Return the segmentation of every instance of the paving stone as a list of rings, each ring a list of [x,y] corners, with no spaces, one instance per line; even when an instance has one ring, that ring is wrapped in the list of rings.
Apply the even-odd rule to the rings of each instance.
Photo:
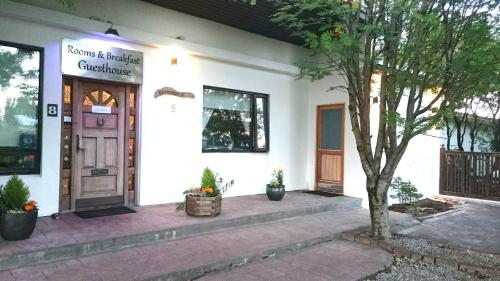
[[[410,258],[412,253],[411,251],[407,250],[408,249],[401,247],[397,247],[397,246],[393,248],[393,254],[398,257],[405,257]]]
[[[356,236],[355,239],[355,241],[365,245],[370,245],[371,243],[371,239],[367,237],[360,236]]]
[[[408,235],[413,237],[427,239],[437,241],[446,244],[455,245],[464,248],[489,253],[500,254],[500,203],[490,204],[467,203],[460,206],[457,212],[450,213],[426,220],[411,227],[399,231],[398,233]]]
[[[410,258],[411,260],[416,261],[422,261],[423,257],[425,256],[414,252],[412,252]]]
[[[351,278],[379,268],[377,264],[390,263],[392,256],[383,250],[345,241],[328,242],[314,247],[314,243],[323,242],[338,237],[350,227],[355,228],[369,224],[369,213],[365,208],[343,212],[330,212],[298,217],[271,223],[260,224],[225,230],[173,241],[157,243],[149,245],[124,249],[120,251],[96,255],[13,270],[13,275],[28,276],[34,272],[39,273],[42,280],[63,280],[62,276],[72,274],[68,281],[89,280],[118,280],[122,281],[148,279],[161,280],[155,277],[170,276],[190,276],[199,270],[204,271],[208,267],[218,269],[228,268],[233,264],[244,264],[255,260],[261,265],[245,273],[244,278],[251,280],[266,280],[270,276],[277,280],[294,271],[293,280],[324,280],[330,280],[326,276],[334,276],[340,278]],[[279,249],[280,256],[287,255],[285,262],[281,263],[273,256],[261,261],[265,253],[274,256],[272,249]],[[358,263],[369,263],[374,265],[362,267]],[[342,221],[352,220],[348,227]],[[297,228],[297,225],[307,225],[307,228]],[[315,252],[306,252],[312,246]],[[169,272],[175,275],[164,275]]]
[[[381,248],[391,253],[393,252],[394,248],[395,247],[391,244],[385,241],[377,241],[376,245]]]
[[[448,259],[447,258],[437,257],[436,256],[435,263],[436,265],[440,265],[447,266],[454,269],[459,269],[459,265],[457,261]]]
[[[469,273],[474,274],[476,273],[481,274],[482,272],[482,268],[478,266],[464,264],[460,263],[459,266],[459,270]]]
[[[52,264],[39,265],[30,267],[22,268],[10,271],[12,275],[15,279],[16,281],[35,280],[45,281],[48,280],[45,275],[46,272],[50,272],[56,268],[56,264],[52,263]]]
[[[423,262],[429,264],[435,264],[435,257],[433,256],[424,255],[422,259]]]
[[[392,255],[378,248],[367,247],[354,243],[350,243],[346,244],[341,241],[336,240],[328,243],[319,245],[296,254],[292,254],[269,259],[248,266],[251,270],[253,275],[257,272],[262,275],[266,272],[268,267],[279,270],[285,267],[284,276],[273,278],[268,278],[263,280],[353,280],[357,280],[366,276],[377,272],[392,263]],[[240,269],[236,271],[233,270],[205,275],[199,281],[230,280],[235,273],[242,272],[247,272]],[[326,249],[333,252],[337,247],[345,247],[349,250],[337,255],[336,259],[325,257]]]
[[[223,212],[219,216],[211,218],[196,218],[187,216],[184,212],[175,212],[175,204],[152,207],[142,207],[136,208],[137,213],[106,217],[102,217],[84,220],[72,214],[62,214],[60,220],[53,220],[48,217],[40,217],[33,235],[30,239],[22,241],[5,241],[0,238],[0,270],[12,268],[13,262],[17,266],[23,266],[23,262],[30,264],[57,258],[71,258],[81,255],[101,253],[105,250],[115,250],[140,243],[149,243],[159,239],[172,239],[176,230],[176,239],[197,234],[201,232],[217,231],[225,227],[234,227],[327,211],[337,211],[356,208],[360,207],[361,199],[346,197],[337,197],[331,198],[296,192],[287,192],[287,199],[279,202],[269,201],[265,195],[258,195],[224,198],[223,205]],[[297,229],[307,228],[307,222],[302,225],[297,225]],[[22,258],[15,254],[23,254]]]
[[[15,280],[13,276],[10,272],[11,271],[3,271],[1,272],[0,273],[0,280],[5,281],[15,281]]]
[[[346,232],[342,234],[342,238],[349,241],[354,241],[355,239],[355,235],[353,233],[349,232]]]

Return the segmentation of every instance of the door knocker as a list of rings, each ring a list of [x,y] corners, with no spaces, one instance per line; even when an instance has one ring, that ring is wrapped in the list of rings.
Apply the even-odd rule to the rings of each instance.
[[[97,126],[102,127],[104,124],[104,118],[102,117],[98,117],[97,120]]]

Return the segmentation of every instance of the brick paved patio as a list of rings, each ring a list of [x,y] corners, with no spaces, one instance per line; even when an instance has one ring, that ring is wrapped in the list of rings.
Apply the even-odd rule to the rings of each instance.
[[[120,251],[90,256],[4,271],[2,281],[25,280],[55,281],[62,280],[66,281],[159,280],[188,280],[199,272],[216,268],[224,268],[254,260],[258,261],[269,255],[287,256],[285,260],[290,259],[290,269],[296,266],[295,270],[290,272],[304,271],[299,275],[304,277],[319,270],[324,274],[332,274],[340,280],[355,280],[362,276],[376,272],[389,262],[390,254],[382,254],[382,250],[370,250],[366,247],[337,241],[333,243],[321,244],[338,238],[341,232],[369,224],[369,215],[366,209],[355,210],[335,213],[327,212],[239,228],[197,236],[190,238],[145,246],[125,249]],[[329,246],[325,248],[321,247],[302,253],[300,251],[316,244]],[[328,258],[333,264],[324,264],[329,260],[319,261]],[[290,249],[290,253],[286,254],[286,249]]]
[[[451,244],[478,251],[496,254],[500,254],[500,203],[481,204],[475,203],[468,203],[459,207],[458,211],[426,220],[411,227],[400,231],[399,233],[414,237],[435,240],[447,244]]]
[[[199,279],[199,281],[262,281],[266,280],[281,281],[326,281],[357,280],[382,270],[393,262],[392,255],[383,250],[349,242],[337,240],[308,249],[296,254],[283,256],[269,259],[236,269],[218,273],[209,274]]]
[[[335,197],[331,198],[297,192],[287,192],[285,200],[277,202],[268,200],[265,195],[257,195],[226,198],[223,201],[222,213],[218,216],[213,218],[196,218],[188,216],[183,212],[175,212],[175,204],[149,207],[140,207],[134,208],[137,213],[88,219],[82,219],[70,213],[61,215],[61,219],[56,221],[47,216],[39,218],[34,234],[29,240],[12,242],[4,241],[0,236],[0,257],[17,253],[81,242],[103,239],[118,236],[122,236],[169,228],[224,220],[281,211],[291,211],[335,202],[340,205],[348,201],[349,197]]]
[[[226,269],[245,270],[240,266],[258,266],[262,272],[267,272],[267,261],[279,263],[280,258],[291,264],[298,263],[289,273],[306,278],[300,280],[322,280],[328,273],[335,280],[354,280],[379,270],[390,261],[388,256],[366,247],[337,241],[342,232],[369,225],[369,211],[360,207],[361,199],[346,197],[335,197],[331,198],[297,192],[288,192],[284,200],[279,202],[269,201],[265,195],[224,198],[222,215],[214,218],[198,218],[188,217],[182,212],[175,212],[175,205],[137,208],[138,213],[84,220],[71,214],[66,214],[58,221],[47,218],[41,218],[34,236],[29,240],[14,242],[0,241],[0,281],[36,280],[47,281],[62,280],[66,281],[89,280],[103,281],[114,280],[191,280],[209,273],[205,278],[215,278],[210,273]],[[394,223],[408,222],[408,216],[392,212],[391,219]],[[267,280],[250,274],[247,280]],[[309,270],[301,270],[302,266],[308,266]]]

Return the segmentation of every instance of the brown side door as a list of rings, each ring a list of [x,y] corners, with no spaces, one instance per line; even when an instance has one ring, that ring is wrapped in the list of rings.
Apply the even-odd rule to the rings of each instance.
[[[344,160],[344,127],[345,113],[343,104],[335,104],[333,105],[322,105],[317,107],[317,133],[316,137],[317,141],[316,146],[316,189],[322,191],[334,193],[343,194]]]
[[[124,152],[125,100],[125,86],[114,85],[85,81],[75,81],[73,105],[73,153],[74,165],[72,170],[74,190],[72,200],[76,210],[92,209],[120,205],[124,204],[124,173],[125,163]]]

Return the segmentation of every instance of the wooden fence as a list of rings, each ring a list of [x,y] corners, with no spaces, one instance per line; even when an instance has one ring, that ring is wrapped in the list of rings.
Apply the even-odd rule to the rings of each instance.
[[[500,153],[461,152],[447,151],[442,146],[440,161],[440,194],[449,195],[476,198],[500,201]]]

